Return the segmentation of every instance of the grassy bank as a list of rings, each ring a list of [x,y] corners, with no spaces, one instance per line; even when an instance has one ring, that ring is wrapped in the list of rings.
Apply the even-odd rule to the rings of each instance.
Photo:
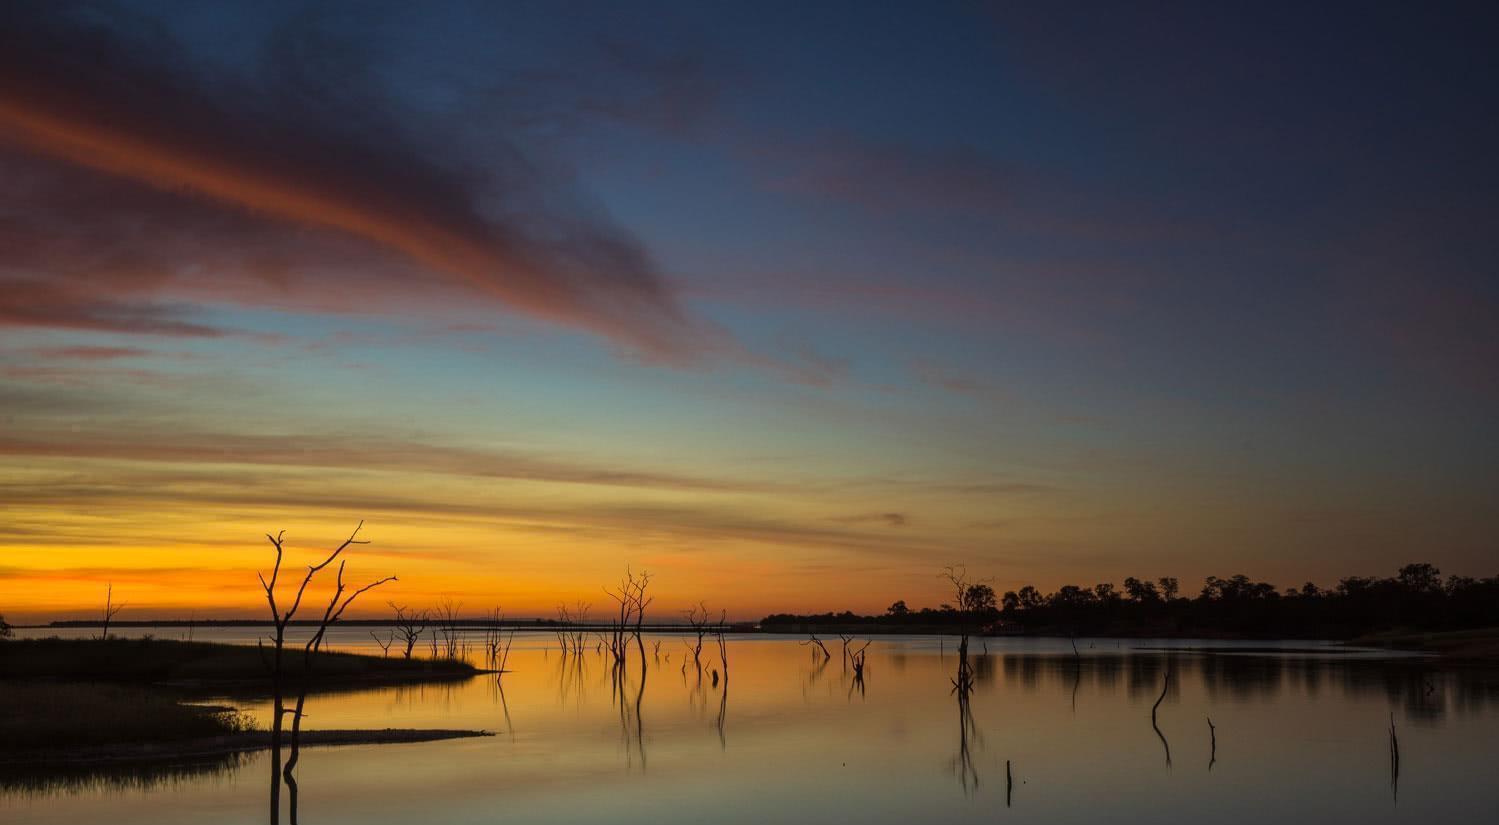
[[[8,681],[0,685],[0,752],[62,746],[77,747],[132,743],[158,743],[239,734],[251,730],[248,721],[232,709],[198,707],[179,703],[174,695],[142,686],[111,684]]]
[[[253,727],[247,718],[232,708],[184,705],[172,691],[150,686],[36,681],[0,681],[0,772],[49,766],[82,767],[126,764],[213,760],[270,747],[270,733]],[[311,730],[302,732],[302,746],[406,743],[486,735],[482,731],[381,729],[377,730]]]
[[[47,679],[81,682],[137,683],[269,683],[265,661],[272,651],[249,646],[153,639],[47,639],[6,640],[0,648],[0,680]],[[469,677],[479,672],[464,661],[392,658],[345,653],[322,652],[314,656],[314,671],[319,685],[339,684],[388,683]],[[287,673],[299,674],[303,655],[300,645],[286,649]]]
[[[269,693],[268,651],[246,646],[150,639],[50,639],[0,641],[0,766],[34,763],[87,764],[221,756],[266,747],[269,734],[253,729],[246,718],[233,709],[197,706],[182,701],[205,690],[251,696]],[[342,653],[318,653],[314,660],[314,691],[465,678],[480,672],[463,661],[390,658]],[[305,731],[304,745],[420,741],[479,733],[467,731]],[[289,686],[295,686],[302,668],[303,649],[296,646],[285,651]]]

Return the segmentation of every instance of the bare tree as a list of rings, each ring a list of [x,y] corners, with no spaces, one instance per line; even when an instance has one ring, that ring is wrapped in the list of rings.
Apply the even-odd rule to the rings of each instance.
[[[862,687],[864,678],[864,670],[867,650],[873,642],[866,640],[862,647],[853,650],[848,653],[848,658],[853,670],[853,676],[854,682]]]
[[[103,613],[103,625],[100,640],[107,640],[109,637],[109,626],[112,620],[127,604],[123,602],[114,605],[112,598],[112,582],[107,585],[106,602]]]
[[[646,609],[653,602],[653,597],[647,597],[646,592],[652,576],[646,570],[636,576],[628,569],[615,590],[605,587],[604,592],[618,604],[618,611],[615,618],[610,620],[607,642],[616,666],[624,664],[629,640],[632,635],[638,646],[643,661],[644,651],[641,630]]]
[[[415,645],[426,629],[428,615],[426,611],[410,611],[408,607],[393,602],[387,602],[394,612],[393,624],[397,635],[401,637],[404,647],[404,658],[410,659]]]
[[[284,611],[278,605],[276,590],[284,556],[284,531],[266,537],[275,550],[275,559],[270,579],[257,572],[257,576],[264,591],[272,618],[274,631],[269,640],[273,646],[272,657],[266,664],[271,677],[273,707],[271,734],[272,764],[271,821],[274,825],[279,819],[280,780],[282,775],[280,769],[284,716],[291,711],[285,705],[284,653],[286,628],[295,615],[308,587],[316,574],[334,561],[351,545],[369,543],[356,538],[364,522],[360,521],[350,536],[346,539],[319,564],[310,565],[289,606]]]
[[[576,601],[572,607],[562,604],[557,606],[558,620],[562,626],[558,633],[559,641],[564,654],[581,654],[584,650],[587,635],[587,631],[578,627],[587,623],[588,614],[591,609],[591,603]]]
[[[291,751],[282,773],[287,782],[293,782],[293,771],[299,759],[300,741],[300,724],[303,717],[306,698],[311,679],[314,657],[321,648],[329,626],[337,621],[358,596],[385,583],[397,581],[396,576],[388,576],[356,589],[340,601],[346,588],[343,577],[346,562],[341,561],[337,572],[335,588],[315,633],[305,644],[301,679],[295,707],[292,712]]]
[[[1168,663],[1161,693],[1153,705],[1151,713],[1151,723],[1153,729],[1163,745],[1166,763],[1168,768],[1172,765],[1169,743],[1157,724],[1157,713],[1160,705],[1166,696],[1170,686],[1172,674]]]
[[[729,673],[725,633],[726,629],[726,610],[722,610],[714,631],[719,653],[720,662],[723,670],[726,692]]]
[[[505,667],[514,637],[514,629],[507,638],[503,632],[503,614],[500,608],[495,607],[486,628],[484,641],[487,666],[501,676],[506,671]]]
[[[445,597],[438,607],[433,611],[438,625],[438,633],[441,637],[444,657],[451,660],[458,659],[463,650],[459,613],[462,603],[454,603],[450,597]]]
[[[690,646],[695,664],[701,667],[700,657],[704,638],[707,634],[710,615],[705,603],[701,601],[695,606],[683,612],[696,637],[696,643]]]
[[[367,631],[377,645],[382,649],[382,658],[387,657],[390,649],[393,646],[395,635],[394,631],[389,632],[386,638],[383,641],[375,631]]]
[[[958,666],[957,675],[953,680],[954,690],[966,704],[967,694],[973,689],[974,679],[972,667],[968,657],[968,648],[972,616],[969,607],[975,600],[969,595],[976,584],[969,576],[964,566],[947,566],[940,576],[947,580],[955,591],[955,603],[960,619],[960,637],[958,649]]]
[[[825,661],[830,661],[831,655],[826,646],[817,636],[815,633],[809,633],[809,639],[800,643],[803,646],[815,645],[823,653]]]

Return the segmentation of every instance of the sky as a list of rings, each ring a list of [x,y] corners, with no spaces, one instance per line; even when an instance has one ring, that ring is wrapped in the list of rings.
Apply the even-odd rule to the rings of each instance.
[[[274,558],[264,534],[286,530],[289,568],[311,562],[365,522],[348,579],[400,578],[349,612],[379,616],[386,601],[547,616],[559,602],[607,602],[601,586],[648,568],[663,618],[701,600],[736,617],[942,602],[941,567],[957,563],[1001,590],[1176,575],[1185,583],[1242,572],[1286,587],[1431,561],[1448,573],[1499,574],[1499,83],[1492,4],[910,3],[14,3],[0,4],[0,610],[11,622],[94,616],[111,584],[127,618],[258,615],[265,607],[254,575]]]

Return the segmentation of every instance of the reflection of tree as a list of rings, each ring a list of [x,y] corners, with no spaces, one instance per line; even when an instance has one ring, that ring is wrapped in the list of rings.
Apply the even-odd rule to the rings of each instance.
[[[611,669],[611,697],[619,712],[622,739],[628,757],[632,751],[639,756],[642,772],[646,767],[646,752],[644,747],[642,706],[647,677],[647,667],[643,646],[640,646],[640,676],[632,695],[628,688],[628,663],[620,663]]]
[[[720,697],[719,709],[716,721],[716,727],[721,747],[721,749],[726,749],[726,745],[725,724],[726,720],[729,686],[727,679],[725,679]]]
[[[1161,692],[1155,703],[1152,707],[1151,718],[1152,727],[1163,745],[1167,767],[1172,765],[1169,743],[1157,724],[1157,711],[1159,706],[1164,699],[1171,683],[1171,672],[1168,668],[1166,672]]]
[[[491,684],[492,699],[500,704],[505,721],[507,732],[513,743],[515,737],[512,720],[508,708],[508,704],[503,685],[502,674],[495,674]]]
[[[1210,717],[1207,717],[1207,723],[1210,733],[1210,759],[1207,770],[1211,771],[1216,763],[1216,729]]]
[[[803,696],[806,700],[809,689],[816,685],[822,678],[830,661],[830,657],[821,656],[814,650],[813,655],[813,668],[804,671]]]
[[[954,771],[958,777],[965,796],[976,792],[979,785],[979,777],[972,758],[972,744],[976,742],[982,747],[981,736],[976,726],[972,713],[968,693],[961,691],[956,692],[960,723],[958,751],[952,763]]]

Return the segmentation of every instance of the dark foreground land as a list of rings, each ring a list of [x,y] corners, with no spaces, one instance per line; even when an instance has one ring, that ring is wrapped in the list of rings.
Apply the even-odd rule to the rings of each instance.
[[[272,654],[253,647],[163,640],[110,638],[77,640],[45,639],[0,642],[0,766],[37,763],[86,764],[217,756],[268,747],[269,733],[255,729],[249,719],[233,708],[193,703],[207,693],[254,697],[266,695],[270,686],[264,658]],[[465,662],[376,657],[342,653],[318,653],[313,660],[313,692],[392,684],[466,679],[480,672]],[[373,731],[305,731],[303,745],[366,744],[420,741],[482,735],[480,731],[377,730]],[[292,685],[298,683],[303,653],[299,647],[285,653]]]
[[[107,640],[45,638],[6,641],[0,651],[0,680],[37,679],[144,684],[270,685],[266,665],[272,651],[251,646],[143,638],[133,639],[111,637]],[[319,688],[468,678],[480,672],[466,662],[443,659],[409,659],[322,651],[312,656],[312,668]],[[295,679],[302,665],[304,651],[298,646],[288,648],[284,654],[288,674]]]

